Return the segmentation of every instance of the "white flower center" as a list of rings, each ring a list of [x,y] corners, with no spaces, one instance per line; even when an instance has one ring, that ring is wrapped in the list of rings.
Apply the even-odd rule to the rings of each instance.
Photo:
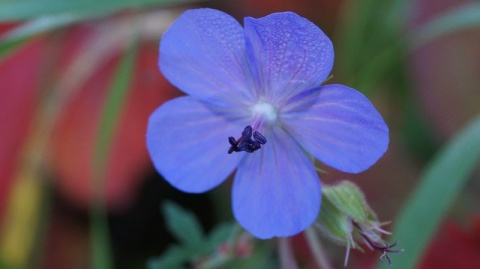
[[[269,123],[272,123],[276,121],[277,117],[277,110],[272,104],[262,101],[259,102],[252,106],[251,110],[254,117],[260,117],[264,120]]]

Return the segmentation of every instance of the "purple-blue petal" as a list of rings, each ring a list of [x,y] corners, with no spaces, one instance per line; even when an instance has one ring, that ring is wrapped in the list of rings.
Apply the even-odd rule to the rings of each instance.
[[[201,100],[220,105],[228,106],[233,103],[253,101],[254,96],[254,84],[247,63],[245,52],[245,40],[243,28],[236,20],[227,14],[217,10],[209,9],[195,9],[186,11],[179,17],[163,35],[160,44],[159,66],[162,72],[169,81],[184,92]]]
[[[315,103],[302,111],[297,108],[290,112],[286,112],[282,117],[286,130],[310,153],[316,158],[326,164],[344,172],[357,173],[365,170],[375,163],[386,151],[389,143],[389,132],[388,127],[381,116],[366,97],[354,89],[341,85],[328,85],[318,88],[319,92]]]
[[[328,77],[333,66],[334,54],[332,42],[316,25],[292,12],[273,13],[263,18],[256,19],[248,17],[244,20],[248,58],[255,75],[260,93],[274,101],[287,99],[304,90],[318,86]]]
[[[217,115],[200,102],[191,97],[180,97],[165,103],[152,114],[149,120],[147,131],[147,147],[155,167],[170,184],[179,189],[186,192],[197,193],[206,191],[215,187],[228,177],[238,165],[244,153],[226,154],[229,148],[228,137],[237,135],[242,129],[238,123],[233,123]]]
[[[321,189],[319,179],[311,161],[293,139],[280,128],[273,129],[267,129],[265,133],[268,141],[262,148],[246,157],[239,166],[234,181],[232,197],[234,214],[239,223],[247,230],[255,236],[263,239],[295,235],[308,227],[315,219],[319,211],[321,200]]]

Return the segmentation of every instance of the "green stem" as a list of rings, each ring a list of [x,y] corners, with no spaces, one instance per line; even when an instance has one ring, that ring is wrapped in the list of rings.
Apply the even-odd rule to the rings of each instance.
[[[287,237],[283,238],[279,238],[278,243],[278,250],[280,258],[280,264],[282,269],[297,269],[299,268],[296,262],[291,245],[290,244],[289,239],[290,238]]]
[[[111,247],[110,244],[110,234],[109,230],[106,203],[104,196],[105,190],[105,178],[107,177],[108,161],[114,135],[117,129],[123,107],[125,103],[129,87],[132,72],[135,61],[137,38],[135,37],[123,57],[118,66],[106,99],[100,119],[98,133],[96,139],[95,149],[93,159],[93,173],[91,185],[93,198],[90,208],[90,220],[92,255],[92,268],[97,269],[110,269],[114,267]]]
[[[308,243],[315,259],[316,264],[320,267],[318,268],[327,269],[333,269],[321,244],[316,233],[315,228],[312,224],[305,232]]]
[[[105,206],[103,202],[97,201],[92,204],[90,210],[90,217],[92,256],[92,268],[101,268],[108,269],[113,268],[113,262],[111,250],[107,215]]]

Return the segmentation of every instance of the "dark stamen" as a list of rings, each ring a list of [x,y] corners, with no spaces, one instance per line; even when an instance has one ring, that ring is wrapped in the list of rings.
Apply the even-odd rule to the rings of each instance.
[[[237,140],[233,137],[229,137],[228,140],[231,146],[228,151],[228,154],[231,154],[233,152],[239,152],[243,151],[251,153],[261,148],[261,145],[264,145],[267,141],[263,135],[256,131],[253,132],[252,126],[246,126],[242,132],[242,136]],[[253,133],[253,140],[252,137],[252,131]]]
[[[265,144],[267,141],[265,137],[261,134],[259,132],[255,131],[253,134],[254,139],[260,143],[261,144]]]
[[[237,152],[241,151],[238,149],[238,145],[237,142],[234,137],[229,137],[228,140],[231,146],[229,150],[228,149],[228,154],[230,154],[235,151]]]
[[[247,140],[251,139],[252,135],[252,128],[251,126],[246,126],[244,129],[243,133],[242,131],[242,138],[246,140]]]
[[[237,143],[234,137],[229,137],[228,139],[231,146],[235,146],[236,148],[237,144]]]

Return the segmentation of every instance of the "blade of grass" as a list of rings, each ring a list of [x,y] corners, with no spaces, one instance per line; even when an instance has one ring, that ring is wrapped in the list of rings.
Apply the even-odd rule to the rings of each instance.
[[[338,64],[342,67],[348,80],[347,84],[351,85],[355,80],[355,74],[359,65],[361,64],[362,53],[365,49],[365,45],[364,43],[368,22],[374,8],[376,0],[367,0],[365,1],[346,1],[344,11],[340,14],[344,14],[340,27],[338,38],[339,42],[336,48],[340,53],[339,54]]]
[[[50,30],[56,29],[70,24],[80,20],[82,17],[75,16],[68,14],[64,15],[52,16],[47,16],[43,17],[33,20],[27,22],[13,29],[1,36],[0,41],[0,63],[3,58],[12,53],[23,44],[31,37],[37,34]]]
[[[40,210],[43,205],[42,203],[45,199],[44,187],[42,186],[43,182],[37,167],[30,165],[19,165],[15,172],[13,184],[7,199],[7,209],[5,213],[5,221],[2,228],[0,246],[0,255],[7,266],[1,268],[8,268],[12,267],[23,268],[29,268],[32,256],[32,252],[35,246],[35,238],[40,231],[37,226],[42,222],[42,217]],[[36,141],[29,143],[34,145]]]
[[[0,21],[6,21],[30,19],[40,16],[51,15],[65,14],[86,16],[91,15],[99,15],[114,12],[126,8],[142,8],[156,6],[163,6],[196,2],[200,0],[105,0],[101,1],[95,0],[84,0],[80,1],[76,0],[65,0],[61,1],[55,0],[16,0],[12,1],[4,1],[0,2]]]
[[[32,268],[40,262],[38,258],[45,246],[43,240],[46,235],[46,226],[50,219],[50,211],[51,193],[47,183],[45,172],[45,162],[47,154],[54,122],[54,114],[50,112],[62,104],[49,98],[57,92],[49,85],[53,78],[54,63],[39,59],[39,68],[45,72],[39,78],[37,73],[30,78],[36,82],[32,89],[39,92],[34,96],[36,97],[35,110],[32,115],[29,131],[19,148],[19,156],[16,160],[10,191],[6,200],[8,206],[4,215],[4,222],[2,228],[2,237],[0,241],[0,255],[4,264],[0,264],[0,268]],[[44,51],[51,59],[55,59],[58,43],[54,37],[49,41],[49,50]]]
[[[21,47],[27,40],[28,39],[18,39],[16,40],[4,42],[0,42],[0,63],[1,63],[3,59],[12,53],[17,49]]]
[[[401,64],[405,60],[407,55],[412,53],[424,45],[436,39],[451,33],[480,26],[480,3],[475,2],[462,5],[438,16],[414,31],[401,37],[390,45],[386,47],[378,53],[372,59],[365,63],[359,73],[357,86],[367,93],[374,88],[374,84],[380,82],[383,77]]]
[[[417,188],[405,205],[402,211],[395,222],[395,227],[393,231],[394,236],[400,243],[401,247],[405,249],[405,253],[401,255],[396,256],[394,262],[396,268],[415,268],[415,266],[420,259],[431,239],[445,215],[469,178],[480,158],[480,115],[465,129],[452,140],[434,159],[426,169],[420,180]],[[380,263],[379,268],[389,268],[385,263]]]
[[[122,109],[126,100],[132,73],[134,65],[137,48],[136,41],[135,44],[129,47],[118,66],[105,102],[99,123],[99,127],[94,151],[93,162],[93,173],[91,185],[93,197],[90,210],[91,217],[92,255],[92,268],[97,269],[109,269],[113,268],[112,256],[110,246],[108,223],[106,213],[105,202],[103,198],[105,181],[107,172],[108,156],[110,151],[112,138],[117,127]]]
[[[39,33],[58,28],[65,26],[80,20],[83,17],[76,16],[69,14],[61,14],[63,15],[51,16],[44,16],[24,23],[8,32],[4,34],[0,40],[0,46],[4,43],[11,42],[22,39],[27,38]]]
[[[476,27],[480,27],[480,2],[472,2],[460,6],[445,13],[437,17],[424,25],[418,30],[414,34],[412,38],[411,50],[414,50],[437,38],[453,32]]]
[[[397,40],[405,28],[405,23],[411,11],[411,0],[396,0],[392,1],[370,0],[355,0],[346,2],[340,26],[336,50],[338,53],[337,65],[341,66],[343,73],[342,82],[346,79],[348,84],[363,92],[362,84],[358,82],[365,65],[369,63],[372,58],[375,58],[379,51],[393,43]]]

